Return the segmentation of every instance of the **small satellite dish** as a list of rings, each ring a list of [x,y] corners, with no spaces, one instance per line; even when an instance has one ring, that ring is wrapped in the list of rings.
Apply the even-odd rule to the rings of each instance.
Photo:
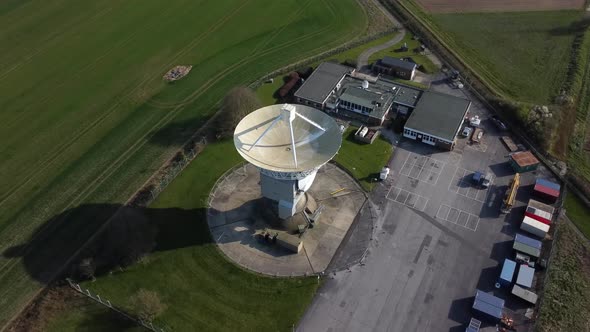
[[[367,80],[363,80],[362,84],[362,88],[364,89],[368,89],[369,87],[369,82]]]

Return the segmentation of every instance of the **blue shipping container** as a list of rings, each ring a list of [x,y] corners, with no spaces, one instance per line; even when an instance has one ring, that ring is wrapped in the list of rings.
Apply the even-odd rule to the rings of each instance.
[[[505,259],[501,273],[498,281],[501,285],[505,287],[509,286],[512,282],[516,268],[516,262],[513,261],[508,259]]]
[[[555,190],[560,191],[560,185],[553,182],[549,181],[545,179],[537,179],[536,182],[536,184],[540,184],[541,185]]]
[[[519,233],[517,233],[515,237],[515,241],[529,246],[540,250],[542,247],[542,242]]]
[[[475,300],[472,308],[477,311],[482,313],[493,320],[498,320],[502,318],[503,311],[504,307],[504,300],[491,295],[479,290],[476,290]]]

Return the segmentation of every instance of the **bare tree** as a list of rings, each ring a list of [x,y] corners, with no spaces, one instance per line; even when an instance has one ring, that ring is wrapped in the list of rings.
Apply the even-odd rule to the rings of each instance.
[[[218,135],[224,137],[228,137],[232,136],[236,126],[246,115],[263,106],[255,92],[251,89],[247,87],[237,87],[230,90],[226,95],[223,100],[216,126]]]
[[[151,322],[164,311],[168,307],[163,303],[162,303],[157,293],[156,292],[143,289],[139,289],[139,291],[134,295],[130,299],[131,308],[138,318],[146,322]]]

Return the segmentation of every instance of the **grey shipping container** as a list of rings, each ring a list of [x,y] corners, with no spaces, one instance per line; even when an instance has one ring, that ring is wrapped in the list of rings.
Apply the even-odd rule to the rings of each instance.
[[[523,243],[517,242],[515,241],[513,245],[513,249],[533,257],[538,258],[540,255],[540,249],[535,248],[530,246]]]
[[[511,293],[516,296],[530,303],[535,304],[537,303],[538,297],[535,293],[525,289],[517,285],[514,285]]]

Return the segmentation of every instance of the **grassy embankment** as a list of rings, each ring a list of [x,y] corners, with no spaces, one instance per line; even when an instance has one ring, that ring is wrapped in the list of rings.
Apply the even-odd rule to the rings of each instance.
[[[586,239],[581,238],[569,223],[561,222],[554,248],[554,256],[549,270],[547,283],[544,289],[538,324],[539,331],[588,331],[590,326],[590,246]]]
[[[216,111],[216,104],[231,87],[248,83],[274,69],[341,44],[360,35],[367,24],[356,1],[251,1],[225,0],[208,3],[180,0],[165,2],[147,0],[82,2],[69,0],[55,2],[34,0],[22,4],[12,1],[0,3],[0,44],[12,46],[0,54],[0,138],[2,142],[0,166],[0,249],[4,254],[0,259],[0,327],[29,301],[58,268],[115,210],[83,209],[89,204],[121,204],[153,174],[199,126]],[[165,84],[160,77],[176,64],[190,64],[194,67],[187,77],[173,84]]]

